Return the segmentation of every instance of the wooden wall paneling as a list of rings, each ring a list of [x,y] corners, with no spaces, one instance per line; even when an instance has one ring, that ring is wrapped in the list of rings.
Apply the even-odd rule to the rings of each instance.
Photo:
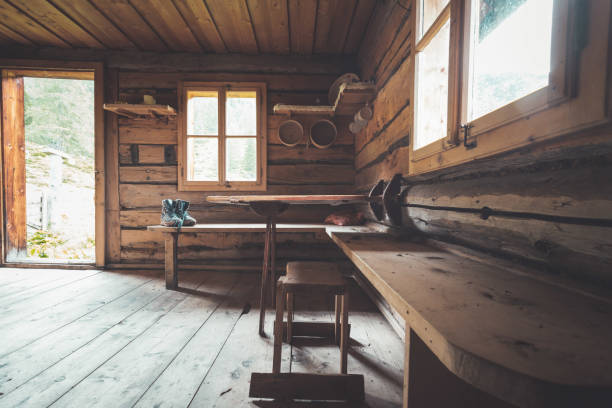
[[[353,185],[354,179],[353,165],[304,164],[291,164],[289,165],[268,165],[268,182],[272,185],[304,185],[313,184],[317,185],[332,184],[346,184]]]
[[[184,20],[172,1],[156,0],[130,0],[130,3],[166,43],[170,49],[176,51],[201,52],[202,49],[189,27]]]
[[[210,51],[218,53],[223,53],[227,52],[227,48],[218,30],[205,2],[198,0],[175,0],[174,4],[198,41],[205,51]]]
[[[136,49],[135,44],[128,38],[108,19],[95,7],[87,0],[54,0],[53,5],[59,9],[64,14],[68,16],[94,37],[107,48],[116,49]]]
[[[20,10],[9,4],[6,0],[2,0],[0,3],[0,20],[13,31],[25,37],[29,40],[35,43],[40,44],[50,45],[58,47],[69,47],[68,43],[58,37],[53,33],[49,31]]]
[[[455,210],[448,211],[417,208],[411,208],[405,214],[411,218],[418,229],[442,240],[453,242],[489,252],[501,256],[532,261],[556,274],[562,273],[583,280],[604,284],[609,287],[612,285],[612,258],[610,250],[612,242],[609,226],[580,225],[534,219],[502,216],[491,216],[484,220],[477,214],[459,212]]]
[[[367,27],[376,5],[376,0],[358,0],[343,49],[343,54],[357,54],[360,45],[364,37]]]
[[[129,144],[121,144],[119,147],[119,164],[176,164],[176,145],[161,145]]]
[[[51,3],[44,0],[27,0],[29,1],[15,2],[16,6],[40,24],[44,26],[66,42],[75,47],[103,48],[104,46],[99,41],[68,17],[64,14]]]
[[[410,59],[407,59],[400,67],[381,90],[379,90],[372,104],[374,116],[368,123],[366,127],[355,138],[355,145],[357,155],[361,151],[368,142],[379,136],[382,131],[387,128],[393,120],[397,120],[398,113],[409,114],[408,110],[404,108],[410,105],[412,97],[412,83],[408,80],[411,69]]]
[[[177,166],[121,166],[119,173],[119,181],[122,183],[139,183],[162,184],[177,183]]]
[[[35,45],[35,43],[21,34],[11,29],[3,24],[0,24],[0,33],[6,40],[20,44],[24,45],[31,46]]]
[[[119,157],[119,150],[118,119],[116,114],[107,111],[105,114],[105,141],[106,161],[105,165],[106,187],[106,235],[107,239],[106,254],[106,263],[116,263],[120,262],[120,247],[119,240],[120,236],[119,201],[119,175],[118,171]],[[115,69],[110,69],[105,71],[105,100],[109,102],[113,102],[117,100],[118,90],[118,71]]]
[[[125,119],[121,118],[119,121],[119,144],[177,144],[177,124],[176,120],[169,120],[167,124],[164,120],[149,119],[147,120],[131,119]]]
[[[288,6],[289,21],[291,44],[291,52],[297,54],[312,54],[314,45],[314,36],[317,8],[317,0],[289,0]]]
[[[10,72],[2,71],[2,123],[4,182],[5,234],[5,249],[7,256],[18,256],[21,252],[26,250],[26,209],[25,146],[24,99],[24,84],[23,77],[14,76]]]
[[[142,50],[167,52],[168,48],[165,44],[131,5],[127,0],[119,0],[110,2],[105,0],[91,0],[95,7],[99,10],[118,27],[120,27],[127,37]]]
[[[224,0],[206,0],[206,3],[213,17],[219,31],[229,51],[250,54],[258,54],[258,46],[248,8],[245,1],[234,1],[228,2]]]
[[[202,73],[194,72],[180,73],[174,72],[170,73],[142,72],[121,71],[119,75],[119,84],[121,89],[130,88],[161,89],[176,89],[179,80],[192,81],[224,82],[223,81],[263,82],[267,84],[268,92],[288,92],[292,91],[327,92],[330,86],[338,76],[336,72],[306,74],[281,72],[269,74],[243,72],[241,73]]]
[[[375,80],[379,82],[375,75],[381,63],[390,52],[392,53],[394,49],[392,45],[401,35],[405,35],[406,26],[411,26],[410,21],[411,11],[401,7],[395,2],[387,2],[380,3],[374,18],[371,22],[364,40],[359,50],[358,58],[361,68],[361,76],[363,80]]]
[[[353,161],[353,145],[334,145],[326,149],[319,149],[311,147],[307,148],[303,145],[299,145],[292,148],[283,145],[273,144],[268,144],[268,162],[270,165],[275,164],[345,164],[352,165]]]
[[[247,0],[247,5],[252,21],[260,52],[266,54],[289,54],[290,50],[289,35],[288,6],[287,1],[278,1],[272,2],[265,0]]]

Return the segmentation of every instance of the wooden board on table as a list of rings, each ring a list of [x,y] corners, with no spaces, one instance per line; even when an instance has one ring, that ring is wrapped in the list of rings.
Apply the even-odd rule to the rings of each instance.
[[[208,202],[231,204],[242,204],[247,205],[256,202],[274,202],[294,204],[324,204],[335,205],[355,203],[362,203],[368,201],[368,195],[353,195],[261,195],[239,196],[209,196],[206,198]]]
[[[612,301],[593,296],[531,277],[525,273],[478,262],[443,249],[393,237],[387,234],[330,232],[332,238],[374,286],[404,318],[406,322],[449,370],[467,382],[506,401],[522,406],[531,406],[535,395],[542,402],[561,396],[566,399],[581,398],[595,392],[612,393],[612,374],[608,368],[612,363],[612,353],[607,352],[612,333],[609,320],[612,315]]]

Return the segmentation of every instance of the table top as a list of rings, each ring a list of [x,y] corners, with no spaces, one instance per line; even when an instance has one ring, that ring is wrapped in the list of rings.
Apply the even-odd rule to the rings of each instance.
[[[266,232],[266,223],[216,223],[208,224],[197,224],[193,226],[185,226],[180,228],[157,225],[147,226],[148,231],[171,232],[191,233],[214,232]],[[325,232],[330,225],[320,224],[294,224],[280,223],[276,225],[276,232]]]
[[[362,203],[368,201],[368,195],[356,194],[354,195],[254,195],[232,196],[209,196],[205,199],[209,202],[227,204],[244,205],[248,205],[252,203],[267,202],[271,202],[291,204],[319,204],[338,205],[354,203]]]

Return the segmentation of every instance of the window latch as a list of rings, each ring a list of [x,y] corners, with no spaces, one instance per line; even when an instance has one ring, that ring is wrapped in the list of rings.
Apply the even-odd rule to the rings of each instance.
[[[468,143],[469,134],[469,130],[475,126],[471,124],[466,123],[466,124],[460,126],[460,129],[463,131],[464,135],[463,144],[466,149],[471,149],[477,146],[477,144],[476,140],[472,141],[473,142]]]

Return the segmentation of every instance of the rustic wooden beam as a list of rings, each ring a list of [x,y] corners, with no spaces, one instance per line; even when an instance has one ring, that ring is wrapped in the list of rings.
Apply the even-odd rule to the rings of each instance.
[[[54,59],[78,61],[104,61],[107,68],[115,68],[127,70],[145,70],[149,72],[176,72],[273,73],[316,74],[340,74],[357,70],[355,56],[333,55],[293,55],[289,56],[267,55],[209,54],[183,53],[166,53],[123,51],[111,51],[84,49],[66,49],[51,47],[40,48],[26,47],[22,46],[3,47],[2,58],[25,58]]]

